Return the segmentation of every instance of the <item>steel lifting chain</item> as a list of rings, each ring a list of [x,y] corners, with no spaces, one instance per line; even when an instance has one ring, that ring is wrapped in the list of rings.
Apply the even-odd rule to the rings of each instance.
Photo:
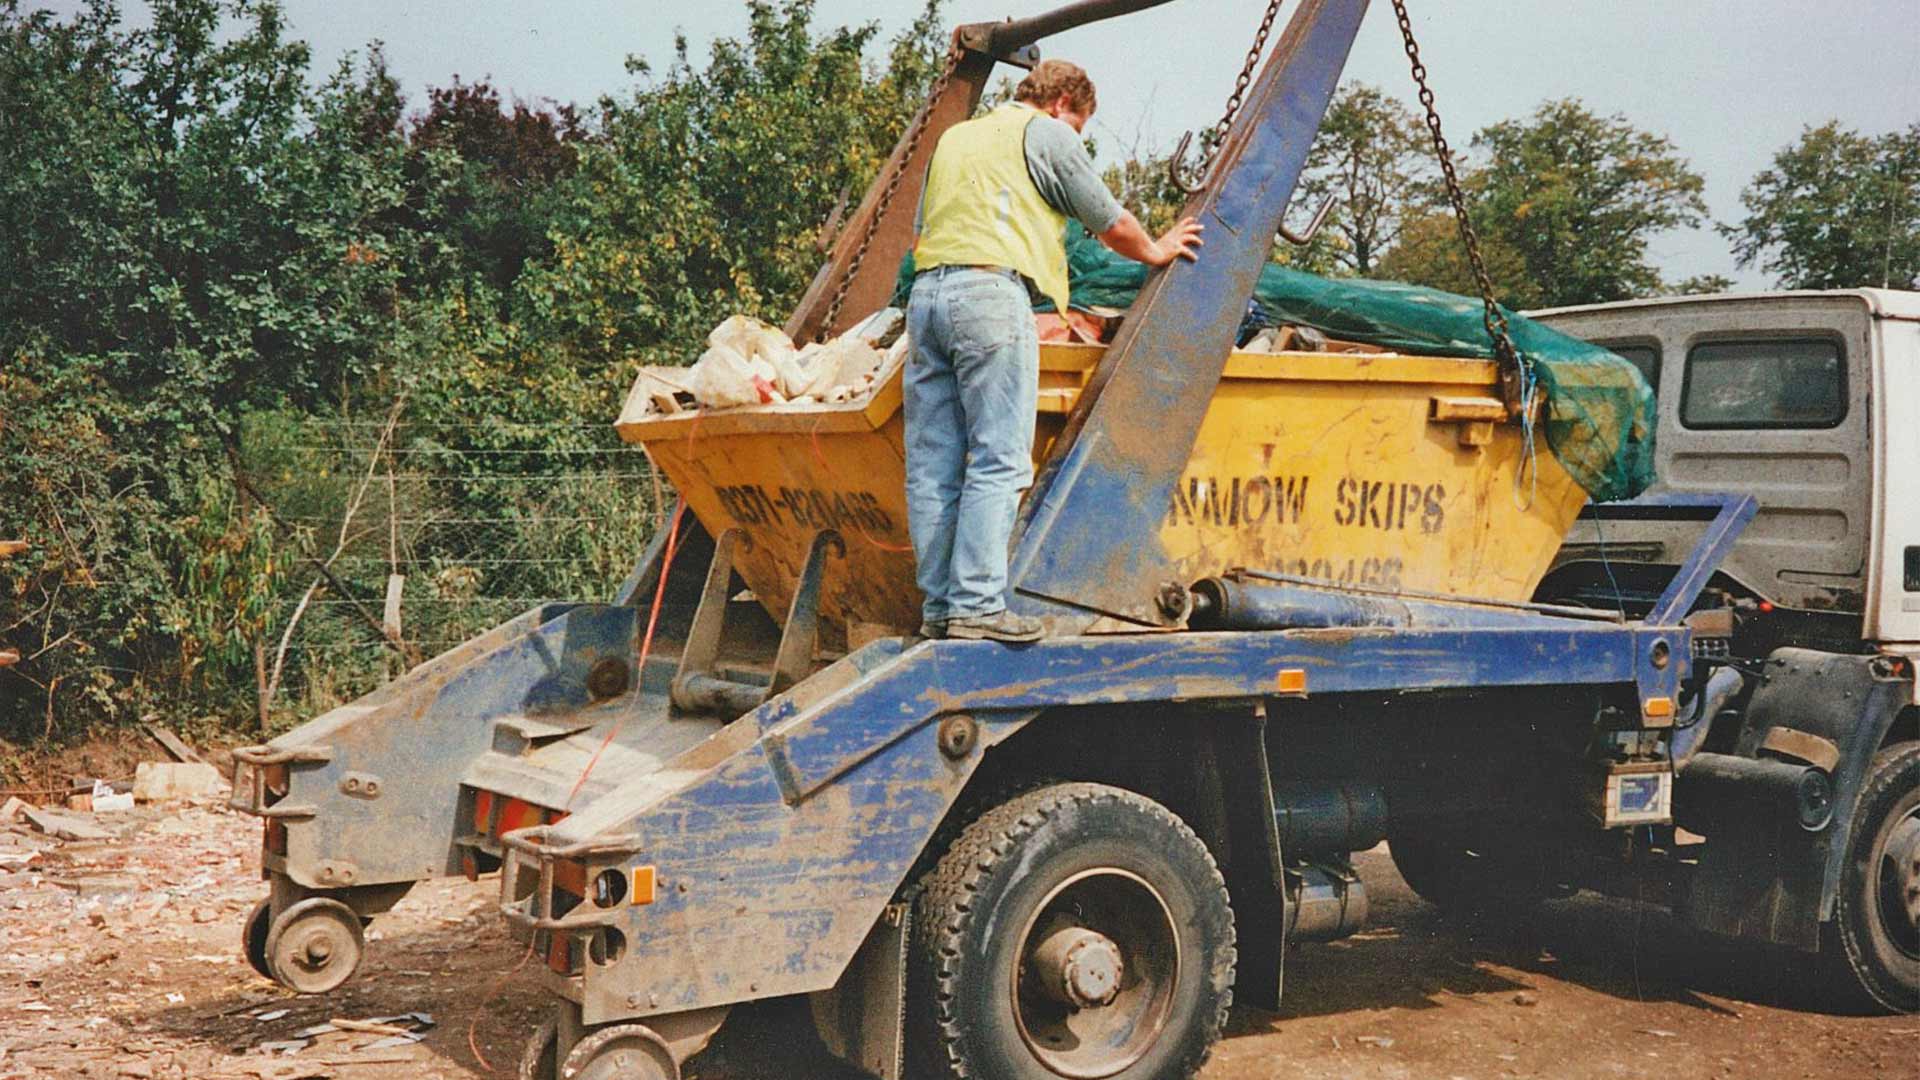
[[[1203,184],[1210,175],[1216,159],[1225,142],[1226,135],[1241,106],[1284,0],[1270,0],[1221,117],[1211,130],[1211,144],[1207,149],[1199,171]],[[1191,144],[1193,134],[1189,132],[1183,136],[1169,160],[1169,175],[1175,186],[1190,195],[1199,190],[1198,185],[1191,186],[1181,174],[1182,162]]]
[[[925,131],[935,104],[941,99],[963,55],[962,49],[956,45],[950,49],[944,68],[934,83],[925,104],[915,118],[907,136],[905,149],[895,165],[872,213],[864,226],[859,243],[834,293],[824,318],[815,333],[816,340],[825,340],[837,321],[852,283],[858,275],[880,223],[885,216]]]
[[[1508,321],[1495,300],[1493,286],[1481,253],[1477,233],[1471,221],[1448,142],[1443,134],[1441,122],[1411,24],[1405,0],[1392,0],[1395,9],[1428,127],[1442,171],[1448,196],[1484,306],[1484,320],[1503,379],[1508,385],[1511,406],[1523,408],[1531,403],[1521,400],[1525,378],[1524,363],[1511,340]]]

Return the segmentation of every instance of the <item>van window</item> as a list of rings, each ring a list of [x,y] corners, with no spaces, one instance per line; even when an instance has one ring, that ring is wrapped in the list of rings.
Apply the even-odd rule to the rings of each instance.
[[[1689,352],[1682,396],[1681,419],[1689,428],[1826,428],[1838,425],[1847,413],[1844,357],[1839,343],[1830,340],[1810,339],[1770,340],[1754,339],[1699,344]]]
[[[1661,365],[1661,354],[1658,345],[1640,343],[1636,344],[1601,342],[1602,347],[1627,360],[1635,366],[1645,378],[1650,386],[1657,394],[1659,387],[1659,377]]]

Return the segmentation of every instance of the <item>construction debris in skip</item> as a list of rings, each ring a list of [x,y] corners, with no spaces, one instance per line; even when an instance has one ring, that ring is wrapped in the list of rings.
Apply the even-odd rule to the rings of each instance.
[[[709,333],[706,350],[692,367],[643,366],[628,399],[624,419],[683,412],[692,409],[723,409],[803,403],[838,403],[856,401],[870,395],[904,359],[908,345],[904,314],[897,308],[885,308],[829,342],[797,346],[780,330],[744,314],[731,316]]]

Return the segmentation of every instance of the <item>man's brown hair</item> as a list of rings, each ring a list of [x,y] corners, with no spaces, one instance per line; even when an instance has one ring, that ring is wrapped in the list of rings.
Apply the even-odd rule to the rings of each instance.
[[[1088,118],[1094,113],[1097,103],[1094,85],[1084,70],[1071,62],[1057,59],[1047,59],[1040,62],[1018,85],[1015,91],[1015,100],[1044,108],[1062,96],[1068,97],[1074,111]]]

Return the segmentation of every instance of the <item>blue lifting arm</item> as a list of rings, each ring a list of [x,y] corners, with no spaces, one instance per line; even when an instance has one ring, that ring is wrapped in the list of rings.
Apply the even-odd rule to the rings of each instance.
[[[1105,614],[1148,626],[1170,622],[1154,598],[1172,571],[1158,531],[1270,251],[1368,5],[1367,0],[1303,0],[1220,148],[1211,179],[1184,210],[1204,224],[1206,247],[1197,263],[1178,262],[1150,278],[1088,384],[1021,512],[1010,571],[1016,608],[1071,628]]]

